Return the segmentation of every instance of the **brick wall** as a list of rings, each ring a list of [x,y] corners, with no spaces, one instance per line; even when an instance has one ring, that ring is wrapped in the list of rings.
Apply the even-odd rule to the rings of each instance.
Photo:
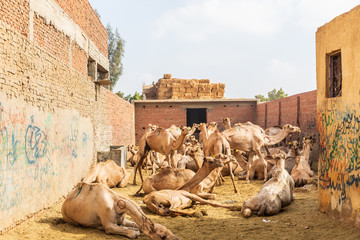
[[[149,123],[157,125],[166,128],[170,127],[173,124],[177,126],[185,126],[187,123],[187,108],[207,108],[207,122],[211,122],[214,121],[218,123],[218,127],[221,131],[223,128],[223,118],[230,117],[233,121],[233,123],[250,121],[255,123],[256,101],[236,101],[232,102],[224,101],[209,102],[195,101],[183,102],[174,100],[169,102],[160,102],[135,101],[135,129],[136,141],[137,143],[142,136]]]
[[[95,44],[102,54],[107,57],[108,55],[107,41],[103,41],[105,39],[107,40],[107,32],[105,28],[102,24],[99,18],[95,12],[91,7],[90,3],[86,0],[54,0],[70,17],[77,24],[78,24]]]
[[[58,30],[52,25],[46,23],[44,18],[35,14],[34,19],[34,35],[33,39],[35,44],[36,45],[41,47],[48,52],[54,55],[65,63],[69,63],[69,54],[70,38],[62,32]],[[84,59],[87,60],[87,56],[85,54]]]
[[[29,30],[29,4],[30,0],[20,0],[22,1],[16,0],[3,0],[1,1],[0,2],[0,21],[1,21],[7,24],[11,30],[16,32],[25,36],[28,36]]]
[[[32,214],[55,203],[61,196],[66,195],[81,178],[85,176],[92,161],[95,161],[96,151],[109,149],[110,145],[130,144],[134,142],[134,134],[133,105],[124,101],[108,90],[93,83],[87,76],[87,58],[89,54],[80,41],[75,40],[74,36],[68,35],[65,29],[58,28],[60,22],[52,22],[43,11],[57,8],[51,0],[41,0],[19,1],[3,0],[0,4],[1,15],[0,20],[0,133],[0,191],[0,233]],[[91,5],[87,3],[83,6],[73,4],[71,10],[75,13]],[[80,29],[72,22],[66,22],[73,29]],[[107,43],[107,38],[97,37],[100,42]],[[69,20],[60,15],[58,20]],[[93,52],[100,52],[94,48]]]

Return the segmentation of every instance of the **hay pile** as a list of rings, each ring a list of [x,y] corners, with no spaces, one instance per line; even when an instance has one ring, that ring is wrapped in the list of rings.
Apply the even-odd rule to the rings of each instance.
[[[225,90],[225,84],[221,83],[210,83],[210,79],[182,79],[172,78],[171,74],[164,74],[164,78],[159,79],[157,83],[153,85],[154,92],[156,93],[155,99],[216,99],[223,98]],[[152,94],[152,96],[146,96],[146,99],[154,99]]]

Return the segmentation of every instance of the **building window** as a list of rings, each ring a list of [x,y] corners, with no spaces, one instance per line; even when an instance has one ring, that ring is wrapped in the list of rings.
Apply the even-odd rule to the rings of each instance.
[[[342,52],[338,51],[334,53],[329,55],[328,60],[328,67],[329,65],[328,72],[328,82],[327,80],[328,86],[328,97],[331,98],[338,97],[342,96],[342,68],[341,57],[341,53]]]

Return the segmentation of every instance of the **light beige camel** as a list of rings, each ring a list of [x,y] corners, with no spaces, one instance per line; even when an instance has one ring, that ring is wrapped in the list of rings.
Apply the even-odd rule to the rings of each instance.
[[[177,168],[182,169],[189,169],[195,172],[197,172],[200,167],[202,166],[204,154],[203,153],[200,146],[196,145],[191,147],[186,151],[186,154],[188,155],[183,155],[179,161],[177,163]]]
[[[167,168],[153,176],[148,177],[144,182],[142,186],[144,192],[147,194],[151,192],[156,191],[167,189],[171,189],[173,190],[178,189],[187,191],[195,194],[203,198],[210,199],[215,199],[216,194],[209,194],[203,192],[204,186],[203,181],[214,169],[221,168],[223,165],[222,161],[214,160],[211,158],[207,158],[209,159],[203,161],[202,165],[199,169],[196,174],[192,171],[187,169],[177,169]],[[225,156],[221,155],[216,156],[220,159],[225,159]],[[136,195],[141,191],[141,187],[137,192]]]
[[[300,187],[306,185],[314,174],[314,173],[311,169],[308,160],[310,155],[311,149],[313,142],[311,139],[307,139],[303,140],[303,148],[304,148],[303,152],[303,156],[297,156],[296,159],[296,164],[292,170],[291,173],[291,177],[294,179],[296,187]]]
[[[296,164],[296,159],[297,157],[302,155],[302,153],[300,151],[300,144],[298,143],[299,142],[295,140],[293,141],[288,143],[289,152],[287,153],[285,161],[285,170],[287,170],[290,175],[291,173],[291,172],[293,168]]]
[[[225,205],[215,202],[204,199],[194,194],[188,192],[199,184],[203,180],[205,175],[202,171],[207,171],[206,168],[201,168],[195,176],[191,179],[181,187],[176,190],[163,190],[151,192],[151,193],[144,197],[143,201],[151,212],[161,215],[179,214],[182,215],[192,215],[196,213],[194,211],[190,212],[183,211],[183,209],[191,206],[196,201],[202,204],[207,204],[218,207],[232,208],[235,206],[229,206]],[[213,164],[223,166],[221,159],[205,158],[204,160],[204,164]]]
[[[280,212],[281,208],[285,207],[291,204],[291,203],[294,198],[294,182],[293,180],[286,170],[284,170],[285,160],[284,154],[278,154],[272,157],[276,160],[276,166],[273,171],[272,178],[263,185],[258,194],[243,203],[242,212],[245,217],[250,217],[252,213],[257,213],[258,216],[267,215],[274,215]]]
[[[100,162],[95,165],[92,166],[89,173],[83,180],[84,183],[101,183],[106,185],[109,187],[124,187],[127,185],[130,174],[123,168],[122,167],[117,165],[113,160],[108,160],[105,162]]]
[[[207,143],[204,147],[204,151],[205,157],[212,156],[214,156],[218,154],[223,154],[229,156],[231,156],[231,151],[230,146],[228,142],[225,138],[218,130],[219,129],[215,129],[215,131],[211,134],[207,140]],[[234,181],[234,177],[232,169],[236,167],[236,166],[231,160],[228,164],[228,166],[235,193],[237,193],[238,192]],[[209,177],[213,177],[217,178],[219,177],[222,170],[222,168],[218,168],[212,172],[209,176]],[[211,192],[215,186],[215,182],[214,184],[211,188]]]
[[[96,183],[90,184],[84,183],[80,183],[67,197],[62,205],[61,212],[65,221],[75,225],[81,225],[87,227],[97,228],[103,230],[109,234],[115,234],[127,236],[129,238],[137,238],[140,234],[141,231],[152,239],[158,240],[163,239],[174,240],[179,239],[168,229],[162,225],[154,223],[147,217],[139,206],[133,201],[123,197],[110,189],[105,185]],[[135,222],[125,219],[125,214],[129,214]]]
[[[261,147],[266,146],[273,145],[279,142],[287,136],[292,133],[296,132],[300,132],[300,128],[293,126],[289,124],[284,125],[282,130],[279,134],[272,136],[265,135],[260,129],[262,128],[258,126],[247,125],[249,124],[244,124],[240,125],[236,125],[232,128],[221,132],[229,143],[232,149],[243,150],[241,151],[247,152],[249,156],[248,161],[248,169],[250,169],[255,153],[264,164],[264,181],[268,180],[267,179],[267,164],[261,152]],[[248,170],[246,178],[247,182],[249,182],[249,176],[250,172]]]
[[[224,118],[223,121],[224,126],[225,130],[232,128],[231,127],[231,122],[230,118]]]
[[[166,160],[170,166],[174,167],[176,166],[173,158],[174,152],[180,148],[184,141],[185,137],[189,131],[187,127],[181,127],[181,134],[179,138],[175,139],[173,135],[168,131],[162,128],[158,128],[154,131],[145,133],[140,140],[139,145],[139,160],[134,168],[134,177],[133,184],[136,185],[136,172],[139,171],[140,176],[143,183],[143,179],[141,169],[143,162],[147,155],[150,150],[153,150],[162,154],[166,155]]]

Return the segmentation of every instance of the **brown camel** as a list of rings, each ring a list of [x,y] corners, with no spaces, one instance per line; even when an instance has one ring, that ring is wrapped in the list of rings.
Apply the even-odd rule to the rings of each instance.
[[[287,153],[285,161],[285,169],[290,175],[293,168],[296,164],[296,159],[297,157],[302,155],[302,153],[300,151],[300,143],[299,145],[298,141],[295,140],[293,141],[288,143],[289,152]]]
[[[130,174],[123,168],[122,167],[117,165],[113,160],[108,160],[105,162],[100,162],[95,165],[92,166],[88,175],[84,178],[83,182],[88,184],[93,183],[101,183],[106,185],[109,187],[124,187],[127,185]]]
[[[198,170],[201,166],[203,162],[203,151],[202,151],[200,146],[196,145],[195,146],[190,148],[186,151],[187,155],[183,155],[181,159],[177,162],[177,168],[182,169],[189,169],[195,172],[199,171]]]
[[[306,185],[314,174],[314,173],[311,169],[308,160],[310,155],[311,149],[313,143],[312,139],[305,139],[303,142],[303,148],[304,148],[303,152],[303,156],[297,156],[296,159],[296,164],[292,170],[291,173],[291,177],[294,179],[296,187],[300,187]]]
[[[219,131],[218,129],[214,129],[216,130],[211,134],[207,140],[207,144],[204,147],[204,151],[205,157],[212,156],[214,156],[218,154],[223,154],[229,156],[231,155],[231,151],[230,146],[228,142],[225,138]],[[234,182],[234,177],[232,169],[236,167],[236,166],[233,162],[229,162],[228,165],[229,170],[234,189],[235,194],[236,193],[238,192],[236,188],[236,186]],[[222,170],[222,168],[218,168],[212,172],[209,177],[215,176],[219,176]],[[211,191],[212,191],[215,185],[215,182],[211,189]]]
[[[212,158],[207,158],[209,159],[203,161],[202,165],[199,169],[196,174],[192,171],[187,169],[177,169],[167,168],[153,176],[148,177],[143,184],[143,191],[147,194],[151,192],[156,191],[167,189],[176,190],[174,189],[185,190],[195,194],[203,198],[210,199],[215,199],[215,194],[203,193],[204,185],[203,181],[214,169],[221,168],[223,165],[222,161],[213,160]],[[224,159],[226,157],[222,155],[216,156],[220,159]],[[141,187],[137,192],[136,195],[141,191]]]
[[[261,127],[257,126],[253,124],[239,124],[241,125],[236,125],[232,128],[222,132],[226,139],[229,143],[232,149],[243,150],[241,151],[247,152],[249,156],[248,161],[248,169],[251,169],[251,164],[253,160],[254,154],[258,155],[259,159],[264,163],[264,181],[268,180],[267,179],[267,164],[261,152],[261,147],[273,145],[279,142],[287,136],[292,133],[296,132],[300,132],[300,128],[293,126],[289,124],[284,125],[282,131],[276,135],[272,136],[267,135],[261,131]],[[248,170],[246,178],[247,182],[249,182],[249,176],[250,172]]]
[[[80,183],[67,197],[62,205],[61,212],[65,221],[75,225],[81,225],[87,227],[97,228],[103,230],[108,234],[115,234],[127,236],[129,238],[137,238],[140,234],[141,231],[152,239],[158,240],[163,239],[174,240],[179,239],[168,229],[162,225],[154,223],[148,218],[137,204],[131,200],[123,197],[113,191],[103,184],[94,183],[90,184],[84,183]],[[125,219],[125,214],[129,214],[135,222]]]
[[[203,172],[207,171],[206,168],[201,168],[190,180],[181,187],[176,190],[163,190],[151,192],[151,193],[144,197],[143,201],[151,212],[161,215],[179,214],[184,215],[192,215],[196,212],[189,212],[183,211],[183,209],[191,206],[195,201],[199,202],[203,204],[207,204],[218,207],[232,208],[235,206],[228,206],[215,202],[204,199],[194,194],[188,192],[200,183],[206,176]],[[204,158],[204,164],[214,164],[217,166],[223,166],[222,160],[211,158]]]
[[[243,203],[242,212],[245,217],[250,217],[253,212],[259,216],[266,215],[274,215],[280,212],[281,208],[290,205],[294,197],[294,182],[292,178],[284,168],[285,162],[285,158],[284,154],[277,154],[272,157],[276,160],[276,165],[272,174],[272,178],[263,185],[258,194]]]
[[[166,155],[166,160],[170,166],[174,167],[176,166],[174,162],[173,156],[175,151],[179,149],[182,145],[184,141],[185,137],[189,131],[187,127],[181,127],[181,136],[177,139],[168,131],[162,128],[158,127],[155,131],[147,132],[141,137],[139,144],[139,160],[136,164],[134,168],[134,175],[133,184],[136,185],[136,172],[139,171],[140,176],[143,183],[143,179],[141,169],[143,162],[147,155],[150,150],[153,150],[162,154]]]

